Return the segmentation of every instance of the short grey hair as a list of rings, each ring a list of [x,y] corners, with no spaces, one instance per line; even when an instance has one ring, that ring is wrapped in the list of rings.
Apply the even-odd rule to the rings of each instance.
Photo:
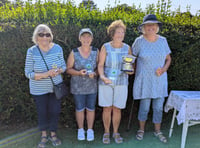
[[[33,33],[32,40],[37,46],[38,43],[37,42],[38,34],[41,33],[45,33],[43,32],[47,33],[50,33],[50,42],[54,41],[53,40],[53,35],[51,29],[45,24],[39,24],[35,29]]]
[[[141,31],[144,35],[145,33],[145,32],[144,28],[145,24],[141,26]],[[158,33],[160,29],[159,25],[158,24],[156,33]]]

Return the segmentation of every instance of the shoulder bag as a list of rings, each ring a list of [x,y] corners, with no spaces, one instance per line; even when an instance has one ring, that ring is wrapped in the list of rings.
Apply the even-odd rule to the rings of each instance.
[[[66,97],[68,94],[67,88],[65,84],[63,83],[65,82],[58,83],[60,84],[55,84],[53,81],[52,77],[50,77],[51,81],[53,85],[53,90],[55,94],[55,95],[58,100],[64,98],[62,97]],[[49,69],[45,60],[41,52],[39,47],[37,46],[38,49],[40,53],[45,64],[48,71],[49,71]]]

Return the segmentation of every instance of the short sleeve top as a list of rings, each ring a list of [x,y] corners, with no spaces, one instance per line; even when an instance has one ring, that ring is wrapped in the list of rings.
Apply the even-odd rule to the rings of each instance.
[[[133,95],[134,99],[156,98],[160,97],[164,97],[168,96],[168,89],[167,74],[166,72],[159,76],[156,75],[156,71],[159,67],[163,67],[165,63],[166,57],[167,55],[171,53],[171,51],[168,45],[166,38],[158,35],[158,39],[154,42],[150,42],[146,40],[143,36],[141,36],[137,38],[136,39],[132,46],[132,51],[133,55],[137,56],[137,60],[135,77],[133,89]]]

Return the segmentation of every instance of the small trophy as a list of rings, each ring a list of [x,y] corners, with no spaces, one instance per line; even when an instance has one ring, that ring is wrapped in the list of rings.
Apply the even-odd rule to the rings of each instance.
[[[57,69],[57,64],[55,63],[53,63],[52,66],[53,69]]]
[[[54,68],[56,73],[58,71],[58,67],[56,63],[53,63],[52,66],[53,70]]]
[[[108,76],[108,80],[109,79],[113,82],[108,85],[113,86],[115,83],[118,77],[119,73],[117,70],[113,69],[112,68],[109,72],[107,78]]]
[[[133,72],[134,71],[133,67],[133,63],[135,62],[136,57],[131,55],[126,55],[128,56],[123,56],[122,59],[123,59],[122,66],[122,71],[127,72]]]
[[[112,69],[109,73],[109,74],[108,78],[113,81],[117,79],[118,74],[116,70]]]
[[[92,73],[93,73],[92,66],[89,62],[87,65],[86,63],[86,67],[87,73],[88,75]]]

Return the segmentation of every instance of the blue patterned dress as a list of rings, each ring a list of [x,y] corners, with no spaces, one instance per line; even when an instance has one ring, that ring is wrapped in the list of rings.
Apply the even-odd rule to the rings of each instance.
[[[157,40],[155,42],[151,42],[147,41],[142,34],[140,37],[136,38],[136,39],[132,46],[132,51],[133,55],[137,56],[137,61],[135,77],[133,89],[133,95],[134,99],[141,99],[152,98],[152,99],[160,97],[164,97],[168,96],[168,87],[167,76],[167,72],[165,72],[160,76],[156,76],[156,71],[159,67],[163,67],[165,63],[166,57],[167,55],[171,53],[171,51],[168,45],[167,41],[165,37],[159,36]]]

